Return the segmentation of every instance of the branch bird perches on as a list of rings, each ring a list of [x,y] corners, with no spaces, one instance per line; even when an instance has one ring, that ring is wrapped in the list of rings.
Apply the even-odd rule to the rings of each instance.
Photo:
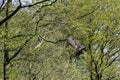
[[[71,36],[69,36],[68,39],[68,43],[75,49],[75,53],[74,57],[77,57],[81,55],[82,54],[84,54],[84,50],[86,50],[84,46],[80,44],[78,40]]]
[[[74,58],[75,57],[79,57],[82,53],[83,55],[85,50],[86,52],[86,48],[82,45],[80,44],[78,40],[71,36],[68,37],[64,39],[55,41],[51,41],[46,39],[39,35],[39,38],[43,39],[44,41],[56,44],[60,42],[62,42],[67,41],[75,50]]]

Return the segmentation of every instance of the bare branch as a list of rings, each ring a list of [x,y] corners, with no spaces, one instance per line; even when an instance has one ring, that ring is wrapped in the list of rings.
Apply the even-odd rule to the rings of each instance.
[[[5,0],[2,0],[2,5],[1,3],[0,8],[2,8],[5,2]]]
[[[100,7],[99,6],[93,10],[92,11],[87,13],[83,15],[76,19],[80,19],[85,17],[95,12],[96,11],[98,11],[96,10]]]
[[[1,21],[0,22],[0,26],[5,22],[15,15],[21,8],[30,7],[32,7],[38,4],[44,3],[45,2],[50,0],[42,0],[44,1],[37,2],[33,4],[27,5],[22,6],[21,0],[19,0],[19,5],[11,14],[6,17]],[[43,7],[45,7],[51,5],[57,1],[57,0],[54,1],[50,3],[52,4],[50,4],[42,6]]]
[[[2,3],[0,7],[2,8],[2,9],[6,6],[11,2],[13,1],[11,0],[5,0],[7,1],[3,0],[2,1]]]
[[[19,5],[11,14],[6,17],[1,21],[0,22],[0,26],[5,22],[11,18],[13,16],[20,10],[21,6]]]
[[[20,47],[17,51],[18,52],[14,52],[16,53],[8,60],[8,63],[13,59],[22,51],[23,47]]]
[[[41,6],[43,7],[41,8],[49,6],[55,3],[56,2],[58,1],[56,0],[53,1],[49,4]]]
[[[110,55],[110,57],[114,56],[115,55],[119,52],[120,52],[120,49],[117,50]]]
[[[111,66],[113,62],[117,61],[116,60],[119,56],[120,55],[116,56],[113,60],[108,63],[107,62],[107,67]]]
[[[47,42],[49,42],[55,44],[60,42],[64,42],[68,39],[63,39],[55,41],[51,41],[46,39],[39,35],[40,38]]]
[[[49,0],[44,0],[31,4],[22,6],[21,8],[30,7],[32,7],[39,4],[43,3],[47,1],[51,1]]]
[[[20,34],[13,36],[8,39],[13,39],[23,37],[34,36],[34,34],[29,34],[27,35],[23,34]]]

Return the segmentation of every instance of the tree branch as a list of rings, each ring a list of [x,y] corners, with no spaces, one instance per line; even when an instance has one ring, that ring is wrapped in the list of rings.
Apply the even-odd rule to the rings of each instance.
[[[43,3],[47,1],[51,1],[49,0],[44,0],[31,4],[22,6],[21,8],[30,7],[32,7],[39,4]]]
[[[57,43],[66,41],[68,39],[63,39],[55,41],[51,41],[46,39],[39,35],[40,38],[47,42],[49,42],[55,44]]]
[[[100,7],[98,5],[98,7],[90,12],[87,13],[83,15],[76,19],[80,19],[85,17],[95,12],[96,11],[98,11],[96,10]]]
[[[2,2],[0,6],[0,8],[2,8],[5,2],[6,1],[2,0]]]
[[[11,39],[23,37],[34,36],[34,34],[30,34],[26,35],[22,34],[18,34],[18,35],[13,36],[8,39]]]
[[[6,6],[11,2],[13,1],[11,0],[5,0],[7,1],[3,0],[2,1],[2,3],[0,7],[2,8],[2,9]]]
[[[5,22],[15,15],[20,9],[22,7],[20,5],[15,9],[17,10],[14,10],[11,14],[6,17],[1,21],[0,22],[0,26]]]
[[[21,0],[19,0],[19,5],[11,14],[6,17],[1,21],[0,22],[0,26],[5,22],[15,15],[21,8],[30,7],[32,7],[39,4],[43,3],[47,1],[51,1],[49,0],[45,0],[41,1],[28,5],[26,5],[22,6]],[[54,1],[50,3],[52,4],[49,4],[42,6],[42,8],[47,6],[51,5],[57,1],[57,0]]]
[[[15,51],[15,53],[8,61],[8,63],[13,59],[22,51],[23,47],[20,47],[16,53]]]
[[[31,39],[33,37],[30,37],[30,38],[26,40],[24,44],[17,50],[11,58],[9,58],[8,62],[9,62],[15,58],[23,49],[26,45]]]
[[[120,56],[116,56],[114,59],[107,64],[107,67],[111,66],[114,61],[115,63],[116,59]]]

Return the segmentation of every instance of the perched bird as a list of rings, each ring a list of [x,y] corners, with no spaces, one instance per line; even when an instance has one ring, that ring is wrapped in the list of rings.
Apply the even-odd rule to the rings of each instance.
[[[68,42],[75,50],[75,52],[74,57],[78,57],[82,54],[84,54],[84,50],[86,50],[84,46],[80,44],[78,40],[71,36],[68,37]]]

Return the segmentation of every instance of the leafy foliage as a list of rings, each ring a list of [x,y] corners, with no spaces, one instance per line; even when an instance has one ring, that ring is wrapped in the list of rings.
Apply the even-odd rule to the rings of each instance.
[[[5,51],[8,51],[8,63],[5,68],[7,77],[13,80],[70,80],[119,80],[120,76],[120,68],[118,64],[120,56],[120,29],[119,24],[120,26],[119,11],[119,0],[86,0],[57,0],[50,0],[54,2],[53,3],[48,0],[41,0],[40,2],[36,0],[32,0],[33,5],[28,2],[24,5],[20,5],[20,10],[10,18],[5,21],[5,22],[0,24],[0,38],[0,64],[0,78],[4,77],[3,70],[5,66],[1,65],[6,63],[5,58]],[[66,38],[70,35],[74,36],[81,44],[85,45],[86,49],[83,56],[76,58],[72,57],[70,61],[70,57],[74,55],[75,50],[71,46],[67,46]],[[0,22],[1,22],[15,10],[16,6],[20,4],[14,4],[10,3],[8,7],[7,4],[4,10],[0,6],[0,18],[1,16]],[[9,9],[7,12],[7,8]]]

